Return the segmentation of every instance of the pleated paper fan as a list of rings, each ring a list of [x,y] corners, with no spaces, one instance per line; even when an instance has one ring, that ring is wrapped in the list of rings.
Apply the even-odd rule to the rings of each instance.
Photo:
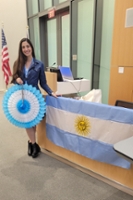
[[[15,85],[8,89],[8,90],[5,94],[3,100],[3,109],[6,116],[9,121],[16,126],[23,128],[30,128],[36,125],[41,121],[44,116],[46,112],[46,104],[44,100],[44,98],[40,92],[40,91],[30,85],[24,84],[26,85]]]

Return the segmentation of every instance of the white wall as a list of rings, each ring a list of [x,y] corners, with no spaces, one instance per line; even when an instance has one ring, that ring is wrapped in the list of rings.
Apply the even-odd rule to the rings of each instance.
[[[4,25],[4,32],[6,37],[9,53],[10,62],[11,70],[14,62],[17,58],[18,54],[18,50],[19,42],[23,37],[26,37],[27,27],[26,29],[27,23],[26,2],[26,0],[0,0],[0,30],[2,26],[2,21]],[[1,52],[0,55],[0,91],[5,90],[5,85],[3,75],[1,59]],[[0,48],[1,46],[1,30],[0,32]]]

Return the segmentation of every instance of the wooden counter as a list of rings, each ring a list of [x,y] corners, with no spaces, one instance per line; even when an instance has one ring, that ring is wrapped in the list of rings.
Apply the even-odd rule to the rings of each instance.
[[[37,139],[40,146],[45,149],[63,158],[68,160],[77,165],[81,166],[94,172],[106,178],[123,185],[131,189],[133,189],[133,164],[130,169],[125,169],[111,165],[104,163],[103,163],[96,161],[90,159],[75,153],[63,148],[59,147],[55,145],[47,139],[46,134],[45,123],[45,119],[43,119],[37,128]]]
[[[123,185],[128,188],[132,190],[133,188],[133,166],[132,164],[130,169],[126,169],[115,166],[108,164],[92,160],[86,157],[82,156],[78,154],[63,148],[57,146],[47,139],[46,134],[45,122],[45,118],[44,118],[37,127],[37,141],[41,148],[45,149],[51,152],[56,155],[61,157],[73,163],[78,166],[80,166],[104,177],[107,179],[111,180],[116,183],[118,183],[121,185]],[[54,92],[55,91],[57,90],[57,83],[56,78],[57,80],[56,74],[47,72],[46,73],[48,84]],[[44,94],[44,91],[41,92]]]

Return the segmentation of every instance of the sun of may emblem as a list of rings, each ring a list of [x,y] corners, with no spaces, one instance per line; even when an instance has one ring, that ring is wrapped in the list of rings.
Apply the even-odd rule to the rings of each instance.
[[[78,116],[75,120],[75,128],[77,133],[82,136],[87,136],[90,132],[90,127],[91,129],[90,124],[90,122],[86,116]]]

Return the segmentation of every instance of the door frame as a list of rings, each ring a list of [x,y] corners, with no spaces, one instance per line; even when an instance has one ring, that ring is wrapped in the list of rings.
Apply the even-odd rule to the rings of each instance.
[[[57,65],[61,65],[62,63],[62,34],[61,29],[62,31],[61,22],[61,17],[67,14],[70,14],[69,9],[69,7],[66,8],[62,10],[58,10],[56,13],[55,17],[54,17],[50,19],[46,16],[41,17],[40,22],[40,37],[42,42],[41,46],[41,50],[42,54],[41,53],[42,60],[43,60],[46,67],[48,67],[48,36],[47,25],[47,21],[54,19],[56,19],[56,23],[57,39],[56,37],[57,41]]]

